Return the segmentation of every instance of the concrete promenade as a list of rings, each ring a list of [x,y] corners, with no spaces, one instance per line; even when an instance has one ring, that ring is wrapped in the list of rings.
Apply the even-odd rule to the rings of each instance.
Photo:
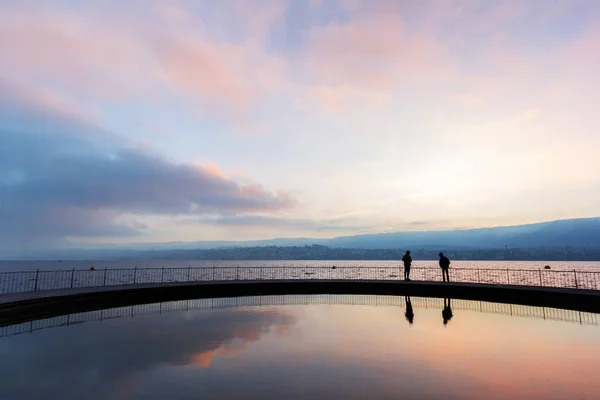
[[[213,298],[297,294],[357,294],[411,296],[462,299],[558,308],[600,313],[600,291],[514,285],[501,285],[466,283],[449,283],[418,281],[362,280],[292,280],[213,281],[184,283],[152,283],[37,291],[0,295],[0,326],[29,321],[35,319],[86,311],[140,304],[198,298]]]

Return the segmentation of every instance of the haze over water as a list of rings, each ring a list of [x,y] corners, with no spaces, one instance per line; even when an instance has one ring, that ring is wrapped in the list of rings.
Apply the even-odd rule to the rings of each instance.
[[[376,261],[370,260],[359,261],[336,260],[307,260],[248,261],[164,260],[149,259],[151,260],[82,260],[50,261],[0,261],[0,272],[41,270],[88,269],[93,266],[97,269],[110,268],[161,268],[214,267],[262,267],[330,267],[334,265],[338,267],[395,267],[400,266],[401,261],[392,260],[388,261],[380,260]],[[542,269],[549,264],[553,270],[578,271],[600,271],[600,262],[596,261],[481,261],[468,261],[458,260],[452,262],[451,268],[516,269]],[[414,260],[413,267],[439,268],[438,262],[433,260]]]

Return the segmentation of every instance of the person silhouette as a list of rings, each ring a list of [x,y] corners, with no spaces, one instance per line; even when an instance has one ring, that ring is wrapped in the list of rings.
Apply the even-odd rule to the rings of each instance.
[[[450,282],[449,276],[449,272],[450,260],[441,252],[439,253],[440,261],[439,259],[439,264],[442,270],[442,274],[443,282]]]
[[[451,307],[451,299],[449,298],[444,298],[444,307],[442,311],[443,323],[445,325],[452,319],[453,315]]]
[[[405,254],[402,258],[402,259],[404,266],[404,280],[409,281],[410,281],[410,271],[412,260],[409,249],[407,250]]]
[[[414,318],[414,314],[413,309],[410,298],[409,296],[405,296],[406,309],[405,314],[406,319],[409,323],[411,325],[413,324]]]

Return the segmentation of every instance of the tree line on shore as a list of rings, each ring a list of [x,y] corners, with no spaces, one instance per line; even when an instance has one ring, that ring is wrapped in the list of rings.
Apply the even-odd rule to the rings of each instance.
[[[142,251],[128,254],[127,258],[191,259],[199,260],[400,260],[407,249],[402,248],[390,249],[344,248],[338,248],[319,245],[307,245],[305,246],[267,246],[206,249]],[[414,259],[427,260],[438,260],[438,252],[442,251],[453,260],[506,260],[575,261],[600,261],[600,248],[576,248],[570,247],[558,248],[554,247],[546,248],[514,248],[492,249],[448,249],[441,246],[437,248],[410,248]]]

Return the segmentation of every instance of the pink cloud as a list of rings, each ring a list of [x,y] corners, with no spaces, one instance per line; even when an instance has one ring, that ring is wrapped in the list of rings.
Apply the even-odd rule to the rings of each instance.
[[[570,68],[572,73],[570,78],[576,77],[576,75],[581,75],[581,78],[597,80],[597,73],[600,66],[600,18],[597,18],[585,32],[563,49],[562,54],[559,55],[561,60],[566,66]],[[574,59],[578,62],[573,62]]]
[[[283,73],[287,63],[276,56],[266,56],[261,49],[251,44],[215,43],[193,34],[173,34],[162,38],[154,44],[156,58],[159,67],[156,78],[179,93],[188,95],[198,100],[202,106],[209,107],[212,113],[216,113],[223,117],[232,116],[243,119],[246,112],[271,93],[275,93],[285,85]]]
[[[485,103],[489,98],[513,89],[507,82],[531,78],[531,74],[546,68],[540,60],[515,47],[510,25],[525,15],[543,12],[546,8],[568,10],[568,2],[558,1],[546,7],[541,3],[506,1],[483,5],[475,0],[456,1],[448,0],[427,1],[417,4],[387,0],[341,0],[337,3],[348,13],[349,21],[309,27],[306,32],[306,46],[287,58],[285,54],[267,50],[267,36],[271,28],[284,25],[288,2],[275,0],[256,2],[229,0],[216,3],[176,2],[133,2],[117,14],[113,8],[96,4],[81,6],[75,11],[39,6],[3,5],[0,15],[0,79],[36,85],[47,92],[62,90],[86,99],[112,100],[161,101],[164,91],[189,101],[185,105],[199,114],[218,117],[243,128],[264,129],[254,119],[254,110],[280,94],[316,101],[328,111],[341,111],[354,101],[376,106],[390,97],[396,87],[404,84],[417,85],[425,89],[441,84],[460,83],[455,100],[463,104]],[[597,37],[591,35],[589,41],[565,53],[590,75],[594,72]],[[418,10],[424,22],[416,27],[407,25],[412,11]],[[467,53],[482,71],[471,72],[472,63],[460,59]],[[559,18],[548,11],[545,18]]]
[[[289,4],[289,0],[263,0],[258,3],[245,0],[230,0],[223,2],[229,6],[223,9],[228,10],[233,10],[236,21],[236,26],[243,26],[244,33],[246,37],[259,38],[263,40],[269,29],[275,24],[282,21]],[[214,7],[213,3],[210,7]]]
[[[476,108],[481,106],[485,104],[485,100],[480,97],[469,93],[454,93],[449,96],[449,100],[458,102],[463,106],[467,108]]]
[[[106,97],[121,96],[125,94],[127,89],[141,84],[139,80],[135,78],[138,71],[139,39],[127,34],[120,26],[102,23],[88,15],[68,11],[19,8],[13,7],[0,13],[0,54],[3,60],[3,67],[0,72],[7,80],[25,82],[37,81],[41,84],[47,81],[83,89]]]
[[[440,44],[433,38],[416,34],[409,34],[404,28],[399,14],[378,14],[371,17],[354,19],[345,24],[333,23],[321,28],[315,28],[309,32],[307,49],[303,56],[304,65],[310,76],[319,81],[337,84],[352,84],[371,87],[385,87],[401,83],[437,79],[448,75],[452,67]]]
[[[81,103],[66,95],[58,93],[49,89],[29,84],[15,84],[0,80],[0,91],[7,97],[17,98],[20,101],[34,107],[44,109],[51,113],[67,118],[71,118],[90,123],[94,123],[98,121],[99,117],[98,113],[86,105]]]
[[[308,103],[316,101],[319,106],[330,112],[345,112],[354,104],[360,103],[364,106],[379,106],[386,103],[389,99],[387,92],[380,90],[363,89],[359,87],[351,85],[320,85],[316,86],[308,86],[303,89],[305,89]]]
[[[195,15],[184,7],[186,3],[163,5],[152,3],[137,15],[128,7],[118,16],[113,10],[97,5],[79,7],[77,11],[69,11],[51,7],[4,6],[0,18],[0,56],[3,61],[0,71],[0,79],[29,84],[53,90],[58,89],[78,94],[87,99],[111,100],[124,98],[148,101],[162,88],[187,97],[212,114],[242,119],[247,111],[279,88],[283,81],[281,77],[286,64],[280,57],[267,55],[260,42],[269,26],[282,15],[285,4],[281,2],[266,2],[260,7],[249,8],[246,2],[232,1],[226,5],[233,8],[236,21],[242,21],[248,36],[243,42],[236,42],[208,29],[205,15]]]

